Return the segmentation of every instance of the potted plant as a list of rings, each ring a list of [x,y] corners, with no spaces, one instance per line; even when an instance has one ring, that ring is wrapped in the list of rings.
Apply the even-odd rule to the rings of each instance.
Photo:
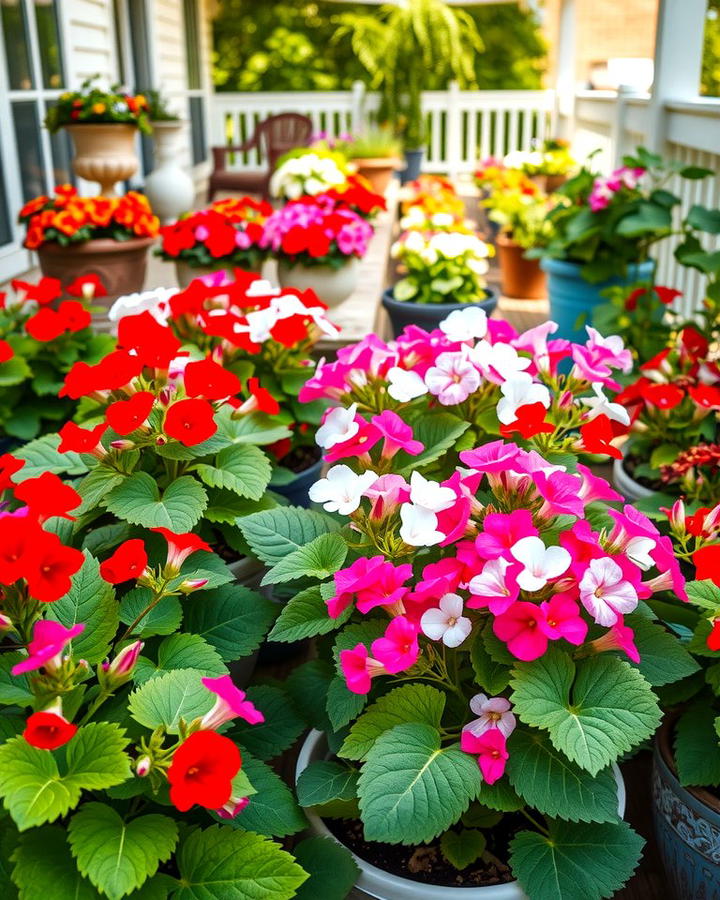
[[[290,202],[270,216],[265,223],[260,246],[268,251],[278,262],[278,279],[281,286],[292,286],[301,290],[312,289],[323,302],[331,307],[337,306],[354,292],[359,276],[359,261],[366,254],[373,231],[372,226],[358,214],[338,204],[299,200]]]
[[[334,151],[306,148],[299,148],[284,155],[278,162],[269,184],[270,194],[274,197],[290,200],[297,200],[305,196],[313,196],[344,185],[349,174],[344,154]]]
[[[127,179],[137,171],[138,161],[135,149],[135,140],[138,130],[149,135],[151,130],[147,114],[148,104],[143,94],[133,95],[122,92],[117,84],[106,90],[93,83],[100,77],[96,75],[83,81],[79,91],[64,92],[48,110],[43,124],[53,134],[64,127],[72,139],[75,149],[73,164],[74,171],[79,177],[100,183],[100,194],[114,197],[116,183]]]
[[[154,215],[146,198],[132,190],[122,197],[80,197],[72,185],[63,185],[55,188],[53,196],[40,196],[27,203],[19,213],[19,219],[27,228],[24,246],[37,252],[40,268],[44,276],[59,280],[64,287],[72,283],[79,277],[94,276],[100,280],[106,291],[104,302],[108,303],[118,296],[141,290],[145,279],[148,251],[159,232],[159,221]]]
[[[426,341],[413,329],[386,353],[369,340],[356,347],[345,371],[349,389],[343,394],[338,372],[326,375],[341,406],[330,410],[318,435],[331,468],[311,490],[311,498],[346,524],[317,530],[312,543],[276,562],[264,579],[267,584],[295,584],[300,591],[279,616],[270,637],[293,640],[299,629],[317,636],[318,658],[299,670],[295,685],[313,683],[326,704],[306,709],[314,728],[299,759],[297,793],[314,827],[352,849],[362,871],[357,887],[378,898],[451,897],[503,898],[610,897],[632,875],[643,841],[622,821],[623,789],[615,761],[652,734],[662,718],[654,688],[695,672],[695,662],[642,605],[639,599],[684,583],[677,561],[650,521],[630,507],[615,510],[606,504],[617,497],[608,484],[577,463],[575,454],[555,455],[562,429],[553,430],[546,454],[503,439],[476,446],[472,421],[428,421],[426,406],[395,388],[418,379],[427,358],[469,360],[485,338]],[[245,521],[247,541],[260,549],[263,535]],[[664,648],[662,672],[654,669],[658,641]],[[567,390],[563,407],[585,406]],[[306,525],[300,513],[286,543]],[[406,379],[397,375],[403,348]],[[502,398],[495,415],[505,416]]]
[[[266,255],[260,245],[263,234],[263,225],[272,212],[270,204],[247,197],[222,199],[212,203],[205,209],[184,214],[174,223],[160,228],[161,243],[157,250],[157,255],[169,262],[175,262],[177,281],[181,288],[186,288],[195,277],[218,271],[230,272],[236,267],[252,271],[258,268]]]
[[[493,192],[483,202],[483,206],[490,210],[488,218],[500,226],[496,244],[501,273],[501,293],[512,298],[538,299],[546,296],[545,276],[538,260],[526,258],[525,251],[537,245],[549,228],[546,218],[548,206],[548,198],[533,181],[520,173],[513,184],[506,184],[503,190]]]
[[[509,154],[504,159],[505,167],[517,169],[532,179],[540,188],[544,192],[550,194],[559,189],[577,167],[577,163],[570,150],[570,145],[568,141],[556,138],[551,138],[541,141],[533,140],[533,149],[527,153],[520,151]]]
[[[490,313],[497,304],[497,295],[486,283],[484,276],[489,268],[488,260],[494,249],[474,234],[455,232],[433,234],[408,231],[391,247],[391,256],[399,263],[402,278],[383,294],[382,302],[390,317],[393,333],[397,336],[407,325],[418,324],[434,327],[454,310],[460,310],[469,304]]]
[[[630,411],[632,426],[622,459],[615,460],[614,477],[616,485],[631,502],[657,491],[677,495],[679,490],[686,491],[693,500],[708,502],[708,488],[714,481],[708,478],[714,461],[702,459],[702,445],[715,442],[719,437],[720,405],[720,371],[710,352],[707,337],[689,325],[673,335],[670,345],[639,367],[639,376],[614,399]]]
[[[64,291],[57,279],[43,278],[36,284],[18,280],[11,282],[15,295],[0,293],[0,447],[8,441],[27,441],[47,432],[55,431],[59,424],[71,418],[75,407],[69,400],[56,397],[65,376],[78,359],[93,365],[108,352],[114,341],[107,335],[95,334],[91,329],[91,313],[89,305],[93,298],[104,294],[104,288],[97,278],[79,278]]]
[[[143,91],[147,104],[147,113],[152,131],[155,164],[150,174],[145,178],[144,191],[154,211],[164,223],[177,219],[181,214],[192,208],[195,198],[195,185],[192,178],[178,163],[178,139],[188,124],[170,109],[167,99],[157,89]]]
[[[686,647],[693,656],[699,671],[683,680],[667,698],[668,712],[655,740],[653,783],[653,808],[655,829],[661,858],[671,887],[678,896],[698,896],[720,877],[720,865],[714,849],[716,836],[720,831],[720,802],[717,795],[720,782],[720,746],[717,733],[718,687],[715,674],[720,656],[720,521],[720,486],[716,482],[714,499],[694,512],[681,499],[664,511],[669,518],[670,533],[679,557],[696,578],[686,585],[688,604],[672,597],[663,607],[663,618],[677,631],[690,637]]]
[[[506,182],[511,175],[510,171],[506,169],[503,160],[491,156],[480,162],[478,169],[474,173],[474,181],[479,193],[480,201],[486,200],[496,192],[503,190]],[[500,229],[499,224],[487,217],[487,226],[490,240],[495,241]]]
[[[550,315],[560,326],[560,336],[571,339],[578,333],[579,321],[592,316],[593,309],[602,302],[603,291],[614,285],[648,284],[652,283],[655,264],[649,256],[649,247],[673,233],[673,211],[681,200],[665,188],[672,174],[691,179],[707,177],[710,170],[664,162],[660,156],[639,147],[635,156],[625,156],[623,166],[608,177],[598,176],[586,165],[559,190],[560,200],[549,214],[552,230],[545,247],[531,250],[529,255],[541,257],[541,264],[549,276]]]
[[[349,209],[372,223],[378,214],[388,208],[383,195],[375,191],[367,178],[360,174],[348,174],[344,183],[338,187],[333,187],[314,195],[300,198],[303,202],[309,202],[326,207]]]
[[[320,863],[326,854],[335,862],[334,878],[349,888],[356,874],[351,860],[331,844],[301,843],[296,850],[302,866],[274,840],[303,829],[304,817],[288,789],[264,761],[251,732],[264,723],[263,711],[232,682],[227,663],[247,653],[257,632],[257,611],[263,608],[263,597],[244,598],[228,588],[231,576],[222,560],[192,534],[161,536],[139,527],[112,552],[108,532],[72,528],[73,514],[87,503],[75,489],[50,473],[27,472],[28,464],[7,454],[0,460],[3,548],[0,570],[3,633],[13,644],[2,654],[4,729],[0,746],[0,791],[5,807],[2,829],[6,891],[32,897],[52,890],[57,897],[180,897],[215,883],[238,895],[290,900],[303,882],[318,897],[327,878]],[[245,608],[245,618],[231,618],[227,613]],[[285,693],[273,688],[282,703]]]
[[[374,191],[382,195],[386,193],[394,172],[400,167],[400,157],[402,146],[399,140],[386,128],[369,129],[354,138],[343,148],[350,161],[356,168],[358,174],[368,179]]]

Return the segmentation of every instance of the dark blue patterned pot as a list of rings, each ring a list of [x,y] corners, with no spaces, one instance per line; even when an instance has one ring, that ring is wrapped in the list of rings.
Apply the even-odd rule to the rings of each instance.
[[[688,790],[682,787],[673,770],[671,747],[672,722],[665,722],[656,739],[654,754],[653,789],[654,824],[659,850],[669,881],[678,900],[720,900],[720,803],[710,794],[700,789]]]
[[[394,298],[394,293],[392,288],[387,289],[382,295],[382,304],[389,316],[394,337],[398,337],[407,325],[416,325],[430,331],[438,327],[439,323],[449,316],[453,311],[463,310],[469,307],[478,307],[484,309],[489,316],[496,307],[498,302],[498,295],[491,287],[485,287],[485,298],[474,303],[417,303],[410,301],[399,301]]]
[[[309,508],[310,502],[308,495],[308,490],[320,477],[323,461],[320,459],[308,468],[296,474],[295,478],[287,484],[272,486],[271,488],[275,493],[279,494],[288,500],[290,505]]]

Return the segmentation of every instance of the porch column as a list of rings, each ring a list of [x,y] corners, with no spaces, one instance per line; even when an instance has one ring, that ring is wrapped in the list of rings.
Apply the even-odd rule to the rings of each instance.
[[[561,0],[559,11],[558,38],[556,60],[556,118],[555,131],[557,136],[572,141],[574,127],[575,97],[577,88],[576,75],[576,17],[575,0]]]
[[[665,106],[668,101],[696,99],[699,94],[707,0],[660,0],[657,25],[654,62],[654,78],[648,112],[647,146],[651,151],[663,152],[665,139]]]

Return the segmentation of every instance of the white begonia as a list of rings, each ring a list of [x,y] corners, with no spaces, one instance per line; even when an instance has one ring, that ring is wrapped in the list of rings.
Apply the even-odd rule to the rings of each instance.
[[[546,547],[541,539],[535,536],[530,536],[519,539],[510,549],[510,554],[524,567],[517,577],[517,582],[520,588],[527,591],[537,591],[544,587],[550,579],[560,576],[567,570],[572,561],[571,555],[565,548],[557,546]]]
[[[619,404],[610,402],[604,393],[603,387],[603,383],[593,383],[592,386],[595,396],[579,398],[581,402],[591,408],[587,418],[591,420],[600,415],[605,415],[610,419],[618,422],[624,425],[630,425],[630,418],[626,409]]]
[[[439,327],[450,341],[457,342],[484,338],[488,331],[487,315],[485,311],[479,307],[470,306],[465,309],[453,311],[448,317],[439,323]]]
[[[436,514],[425,508],[409,503],[401,505],[400,514],[401,521],[400,536],[405,543],[411,546],[435,546],[444,539],[445,535],[437,529],[438,522]]]
[[[108,319],[114,323],[127,316],[136,315],[148,310],[160,324],[166,324],[170,312],[169,299],[179,293],[179,288],[167,288],[161,287],[153,290],[125,295],[118,297],[108,312]]]
[[[579,584],[581,602],[597,624],[610,627],[618,622],[622,615],[633,612],[638,604],[638,596],[632,584],[624,579],[621,567],[613,560],[608,557],[591,560]]]
[[[360,426],[356,420],[357,404],[353,403],[349,408],[337,407],[330,410],[323,423],[316,431],[316,443],[324,449],[329,449],[337,444],[346,442],[358,434]]]
[[[463,600],[459,595],[452,593],[447,593],[439,600],[438,607],[426,610],[421,617],[421,629],[425,636],[434,641],[441,641],[446,647],[455,648],[461,645],[470,634],[472,630],[472,622],[469,618],[462,615],[463,609]]]
[[[511,379],[524,372],[531,365],[532,361],[529,357],[520,356],[515,348],[506,343],[502,342],[491,344],[486,340],[480,340],[476,345],[467,351],[469,359],[477,366],[486,373],[491,369],[501,378],[505,380]]]
[[[399,367],[391,367],[387,374],[388,386],[387,390],[390,397],[399,402],[409,402],[414,399],[428,393],[428,389],[422,377],[416,372],[403,369]]]
[[[345,465],[336,465],[329,470],[326,477],[321,479],[310,487],[308,494],[310,499],[314,502],[323,504],[323,508],[329,512],[336,512],[342,515],[351,515],[359,506],[363,495],[374,483],[379,476],[370,470],[358,475]]]
[[[517,419],[517,411],[520,407],[540,402],[546,410],[550,407],[551,400],[548,388],[544,385],[533,382],[531,376],[525,373],[519,373],[509,380],[504,382],[500,387],[503,396],[497,404],[497,415],[500,422],[505,425],[509,425]]]
[[[457,497],[452,488],[442,486],[438,483],[427,479],[418,472],[413,470],[410,481],[410,500],[414,504],[435,513],[448,509],[456,502]]]

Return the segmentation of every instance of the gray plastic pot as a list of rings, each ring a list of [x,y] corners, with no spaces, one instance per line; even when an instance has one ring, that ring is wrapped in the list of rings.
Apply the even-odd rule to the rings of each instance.
[[[452,312],[473,307],[478,307],[484,310],[489,316],[497,306],[498,298],[497,292],[488,286],[485,299],[472,303],[418,303],[410,301],[399,301],[394,298],[393,288],[388,289],[383,293],[382,304],[388,313],[391,323],[394,337],[398,337],[407,325],[416,325],[430,331],[438,327],[439,323],[449,316]]]
[[[630,476],[624,466],[624,459],[614,459],[613,464],[613,481],[616,488],[626,499],[629,502],[633,502],[645,497],[650,496],[653,492],[638,482]]]
[[[378,900],[528,900],[527,896],[516,882],[484,887],[454,887],[425,884],[388,873],[370,863],[353,853],[353,857],[361,872],[355,888],[347,900],[365,900],[369,897]],[[296,765],[296,781],[311,762],[327,759],[328,754],[325,733],[313,729],[307,736],[301,748]],[[325,837],[341,843],[335,835],[328,829],[323,820],[307,808],[305,813],[310,825],[310,829],[315,835]],[[614,764],[613,771],[617,784],[618,802],[618,813],[621,818],[624,814],[626,801],[625,785],[619,769]]]

